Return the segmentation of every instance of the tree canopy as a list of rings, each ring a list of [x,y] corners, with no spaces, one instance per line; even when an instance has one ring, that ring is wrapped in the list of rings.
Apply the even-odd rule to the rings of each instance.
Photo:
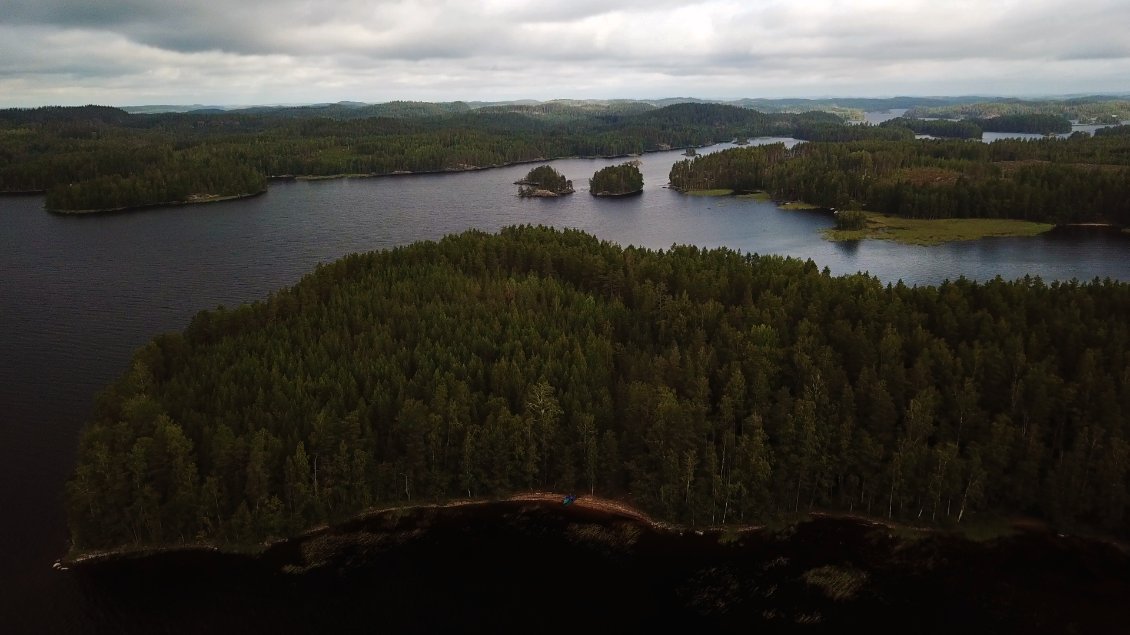
[[[519,196],[526,197],[544,195],[560,195],[573,193],[574,189],[571,181],[551,166],[543,165],[532,169],[519,184]]]
[[[617,165],[608,166],[597,171],[589,181],[591,193],[596,196],[619,196],[641,192],[644,185],[643,177],[635,160]]]
[[[946,140],[872,141],[845,143],[803,143],[788,149],[782,144],[730,149],[674,164],[669,175],[671,186],[681,190],[728,189],[739,191],[765,190],[779,200],[800,200],[831,208],[862,207],[887,214],[917,218],[1008,218],[1055,223],[1096,222],[1130,225],[1130,142],[1126,136],[1112,134],[1095,137],[1080,135],[1067,139],[1001,140],[988,144]]]
[[[1130,482],[1130,285],[1103,281],[1046,284],[1038,279],[947,282],[935,288],[885,284],[864,275],[833,277],[809,261],[680,246],[661,251],[617,246],[577,231],[515,226],[493,236],[478,231],[380,252],[351,255],[318,268],[294,286],[253,304],[199,313],[184,332],[161,335],[136,352],[130,370],[101,394],[80,445],[77,467],[67,487],[67,508],[76,549],[198,541],[241,545],[343,518],[376,504],[494,496],[525,489],[583,490],[628,498],[659,518],[695,524],[752,522],[784,512],[823,508],[953,524],[979,512],[1033,514],[1065,527],[1081,524],[1125,534]]]

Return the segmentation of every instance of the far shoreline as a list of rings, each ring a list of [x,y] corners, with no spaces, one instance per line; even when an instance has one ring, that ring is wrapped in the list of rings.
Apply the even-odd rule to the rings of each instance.
[[[47,211],[54,214],[69,216],[80,216],[129,211],[158,207],[171,207],[212,204],[253,198],[267,193],[268,188],[264,188],[256,192],[231,195],[204,195],[194,199],[179,201],[169,201],[111,208],[99,208],[74,210],[43,207]]]
[[[637,153],[626,153],[611,155],[575,155],[524,160],[481,166],[464,165],[456,167],[431,170],[398,170],[380,173],[342,173],[326,175],[306,174],[294,174],[266,175],[267,187],[258,192],[199,200],[171,201],[159,202],[113,208],[100,208],[75,210],[44,208],[48,212],[64,215],[85,215],[140,210],[156,207],[193,205],[251,198],[266,193],[272,181],[311,182],[352,179],[372,179],[396,177],[438,175],[483,171],[529,164],[565,160],[606,160],[637,157],[646,154],[676,151],[691,147],[702,148],[731,142],[727,141],[720,141],[704,145],[650,149]],[[47,190],[38,191],[0,191],[0,195],[20,196],[45,195]]]

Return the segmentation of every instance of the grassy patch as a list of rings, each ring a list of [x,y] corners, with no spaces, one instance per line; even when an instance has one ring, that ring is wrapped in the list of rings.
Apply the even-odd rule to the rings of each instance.
[[[853,598],[865,584],[868,576],[865,572],[849,567],[838,567],[829,565],[806,571],[801,577],[807,583],[820,589],[831,599],[838,601],[847,600]]]
[[[836,241],[860,240],[865,238],[891,240],[905,244],[932,245],[953,241],[971,240],[989,237],[1018,236],[1032,236],[1041,234],[1053,228],[1051,224],[1005,219],[958,219],[911,219],[889,216],[867,211],[866,228],[858,230],[844,230],[828,229],[823,232],[825,239]]]
[[[735,192],[731,189],[710,189],[706,190],[689,190],[685,192],[687,195],[694,196],[730,196]]]
[[[823,207],[800,201],[789,201],[778,206],[782,209],[789,210],[815,210],[824,209]]]

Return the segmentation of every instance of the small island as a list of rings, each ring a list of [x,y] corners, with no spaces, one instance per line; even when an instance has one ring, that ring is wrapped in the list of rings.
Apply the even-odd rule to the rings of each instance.
[[[518,194],[521,197],[552,198],[574,193],[572,182],[549,165],[542,165],[531,170],[523,179],[515,183],[520,186]]]
[[[634,195],[642,192],[644,183],[642,174],[639,169],[639,161],[631,161],[619,165],[609,166],[597,171],[589,181],[591,194],[595,196],[608,197]]]

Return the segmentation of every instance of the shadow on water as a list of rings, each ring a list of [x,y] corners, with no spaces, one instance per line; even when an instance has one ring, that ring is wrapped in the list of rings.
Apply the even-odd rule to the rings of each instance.
[[[841,241],[834,241],[834,244],[837,250],[844,255],[850,257],[856,257],[859,253],[862,241],[860,240],[843,240]]]
[[[1042,235],[1051,240],[1071,241],[1086,240],[1115,241],[1125,241],[1124,244],[1130,245],[1130,233],[1117,226],[1109,225],[1059,225]]]

